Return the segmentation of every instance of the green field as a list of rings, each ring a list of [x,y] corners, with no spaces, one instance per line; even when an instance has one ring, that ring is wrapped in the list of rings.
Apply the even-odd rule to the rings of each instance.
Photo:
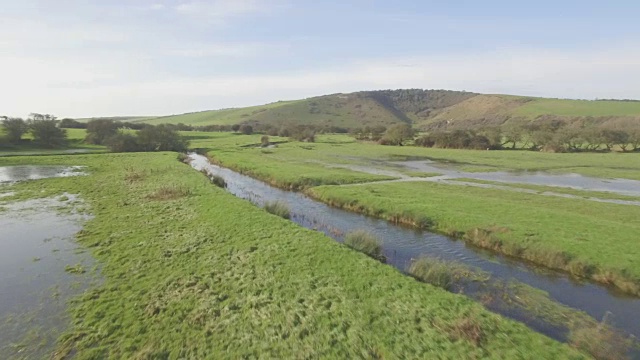
[[[443,233],[463,236],[471,243],[535,262],[607,283],[612,283],[629,292],[640,294],[640,249],[637,236],[640,231],[640,207],[594,202],[586,200],[541,196],[501,190],[425,182],[404,182],[400,183],[372,184],[357,186],[324,186],[311,189],[306,192],[327,203],[387,219],[415,224],[421,222],[430,224],[430,229]]]
[[[282,101],[280,102],[243,108],[235,108],[218,110],[214,110],[167,116],[153,118],[144,120],[143,122],[155,125],[164,123],[177,124],[182,123],[195,126],[208,125],[229,125],[238,124],[250,119],[258,114],[289,105],[295,103],[295,101]]]
[[[640,116],[640,101],[598,101],[578,100],[552,99],[536,98],[536,99],[521,106],[514,111],[515,115],[527,116],[532,117],[550,114],[564,116]]]
[[[370,180],[385,180],[391,176],[357,173],[358,167],[396,171],[410,176],[415,175],[395,167],[389,160],[430,159],[450,167],[471,171],[522,170],[562,173],[574,172],[589,176],[612,177],[640,180],[640,154],[590,153],[557,154],[521,151],[481,151],[430,149],[406,146],[394,147],[352,142],[341,136],[320,137],[317,143],[286,142],[271,150],[245,146],[259,141],[259,136],[221,135],[214,138],[196,140],[215,162],[284,188],[307,189],[310,194],[328,203],[381,217],[414,225],[435,223],[434,230],[460,237],[469,232],[466,238],[472,243],[554,268],[566,270],[578,276],[589,277],[601,282],[613,284],[629,292],[640,293],[640,269],[637,265],[640,258],[636,234],[640,231],[636,220],[640,215],[640,207],[601,203],[580,199],[569,199],[503,190],[428,183],[388,183],[353,186],[328,186],[317,188],[312,186],[345,184]],[[560,188],[558,192],[582,194]],[[599,194],[609,198],[621,198],[620,196]],[[475,228],[483,231],[471,234]]]
[[[416,281],[389,267],[339,244],[319,233],[308,230],[266,212],[210,184],[207,178],[177,160],[175,153],[141,153],[61,156],[0,158],[0,166],[19,164],[58,164],[87,166],[88,177],[50,179],[21,183],[9,188],[17,193],[0,201],[52,196],[67,192],[80,194],[94,215],[78,236],[79,243],[88,248],[96,259],[104,283],[90,290],[70,305],[74,324],[60,341],[55,358],[64,358],[68,353],[79,359],[126,358],[397,358],[493,358],[500,359],[583,358],[575,350],[535,333],[524,326],[491,313],[469,299]],[[233,138],[220,136],[208,141],[229,141]]]
[[[247,136],[224,133],[213,135],[184,132],[188,136],[192,136],[192,147],[208,149],[215,160],[231,168],[249,167],[256,171],[261,170],[268,171],[275,176],[287,177],[289,173],[294,174],[300,169],[309,166],[324,170],[330,165],[362,165],[379,166],[400,171],[397,167],[388,167],[393,164],[380,164],[380,162],[397,161],[411,159],[430,160],[465,171],[473,172],[496,171],[542,171],[554,173],[576,173],[588,176],[607,178],[618,178],[640,180],[640,153],[548,153],[528,151],[490,151],[437,149],[408,146],[382,146],[370,143],[360,143],[346,135],[319,136],[316,143],[307,143],[293,142],[278,144],[277,148],[267,149],[242,146],[260,143],[260,135]],[[261,162],[280,163],[279,170],[270,171],[267,166],[262,166]],[[284,140],[273,137],[272,141]]]

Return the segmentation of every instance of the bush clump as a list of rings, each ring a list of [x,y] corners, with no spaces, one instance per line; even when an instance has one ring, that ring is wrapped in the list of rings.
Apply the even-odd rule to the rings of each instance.
[[[357,230],[346,235],[344,244],[351,248],[358,251],[363,253],[371,257],[380,261],[385,262],[386,258],[382,253],[382,248],[380,240],[370,233],[364,230]]]
[[[285,219],[289,219],[290,217],[290,210],[287,204],[281,201],[274,201],[270,202],[267,202],[264,207],[265,210],[270,213],[281,217]]]

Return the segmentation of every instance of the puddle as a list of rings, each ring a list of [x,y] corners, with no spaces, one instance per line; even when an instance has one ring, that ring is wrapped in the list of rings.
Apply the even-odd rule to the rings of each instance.
[[[80,250],[73,237],[89,217],[75,210],[82,203],[75,195],[65,194],[55,198],[31,200],[3,204],[0,217],[0,359],[17,359],[48,358],[55,347],[57,338],[65,329],[68,323],[66,311],[67,301],[87,288],[91,280],[89,276],[69,273],[64,268],[78,265],[89,272],[92,266],[92,257]]]
[[[85,167],[79,166],[51,166],[41,165],[37,166],[29,165],[20,165],[18,166],[10,166],[0,167],[0,183],[11,183],[19,181],[44,179],[45,178],[87,175],[81,171]]]

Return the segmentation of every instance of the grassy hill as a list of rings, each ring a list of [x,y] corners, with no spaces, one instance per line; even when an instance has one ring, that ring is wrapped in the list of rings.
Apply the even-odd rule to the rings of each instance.
[[[334,94],[293,101],[284,101],[258,106],[206,111],[160,117],[122,117],[113,119],[153,124],[168,123],[176,124],[181,123],[194,126],[209,125],[227,125],[245,123],[256,125],[279,126],[293,124],[308,124],[349,128],[378,125],[388,126],[395,123],[410,123],[421,129],[464,128],[492,125],[497,127],[508,121],[529,122],[541,117],[553,117],[565,121],[591,125],[614,124],[640,121],[640,101],[614,100],[598,101],[540,98],[508,95],[484,94],[458,91],[407,89],[400,90],[365,91],[346,94]]]

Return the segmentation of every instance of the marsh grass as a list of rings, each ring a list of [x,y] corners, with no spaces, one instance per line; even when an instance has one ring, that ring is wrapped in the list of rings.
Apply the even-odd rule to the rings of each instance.
[[[477,347],[481,347],[485,340],[486,335],[483,329],[482,323],[477,314],[470,314],[470,315],[456,319],[454,322],[446,327],[446,331],[451,339],[455,341],[458,340],[462,340],[467,341]]]
[[[227,184],[223,177],[214,174],[210,174],[207,170],[203,169],[200,172],[205,175],[209,179],[212,184],[221,188],[226,188]]]
[[[420,281],[451,291],[455,288],[462,288],[466,283],[473,282],[483,282],[489,280],[490,275],[482,271],[473,269],[457,262],[443,260],[438,258],[430,257],[423,257],[412,262],[407,270],[408,274]]]
[[[147,196],[148,198],[153,200],[162,201],[173,200],[189,196],[191,195],[191,190],[185,186],[177,185],[163,185],[153,192]]]
[[[633,347],[637,345],[634,340],[608,325],[607,321],[609,313],[607,313],[599,324],[582,323],[579,325],[573,324],[569,336],[569,343],[574,347],[590,355],[599,360],[619,360],[630,359],[629,353]]]
[[[382,252],[382,245],[380,240],[372,234],[364,230],[357,230],[346,234],[344,244],[355,250],[363,253],[373,258],[382,262],[386,262],[386,258]]]
[[[128,183],[130,184],[142,181],[146,176],[145,172],[131,167],[130,167],[126,169],[126,172],[124,176],[124,180]]]
[[[82,274],[86,272],[86,271],[82,265],[80,264],[76,264],[74,265],[67,265],[65,266],[65,270],[67,273],[76,274]]]
[[[272,214],[276,215],[285,219],[290,219],[290,215],[291,216],[289,207],[285,202],[279,201],[271,201],[266,203],[265,202],[264,208],[266,211]]]

